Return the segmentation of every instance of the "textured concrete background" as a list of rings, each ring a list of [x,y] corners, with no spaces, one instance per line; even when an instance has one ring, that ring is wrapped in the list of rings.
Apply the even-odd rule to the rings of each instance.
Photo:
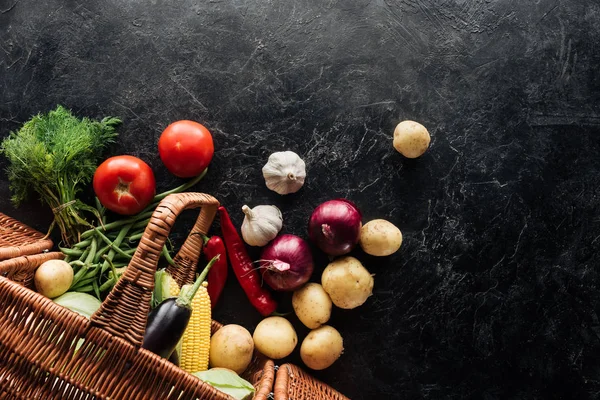
[[[315,205],[332,198],[344,196],[358,203],[366,220],[387,218],[403,230],[405,241],[400,253],[381,259],[354,252],[376,276],[374,294],[365,305],[352,311],[335,310],[331,322],[344,336],[346,352],[330,369],[313,374],[354,399],[500,399],[597,398],[600,394],[599,249],[600,245],[600,79],[599,3],[585,0],[490,1],[400,0],[194,1],[116,1],[0,0],[0,138],[35,114],[61,103],[83,117],[120,116],[124,121],[115,153],[137,154],[155,169],[159,192],[180,183],[161,165],[155,145],[161,132],[172,120],[191,119],[204,123],[214,134],[216,153],[207,178],[193,189],[213,194],[229,209],[236,224],[242,223],[241,205],[276,204],[284,214],[284,231],[305,237],[308,218]],[[307,163],[308,180],[301,192],[283,198],[265,188],[260,169],[271,152],[290,149],[301,155]],[[428,127],[433,139],[430,151],[419,160],[404,160],[391,146],[393,128],[402,119],[415,119]],[[251,330],[260,319],[232,278],[214,317],[224,323],[241,323]],[[0,210],[41,230],[47,229],[52,215],[34,200],[16,210],[9,202],[8,183],[4,172],[0,176]],[[173,237],[177,244],[192,224],[192,215],[181,220]],[[317,280],[328,259],[316,251]],[[292,317],[302,339],[307,331]],[[297,351],[289,360],[301,364]]]

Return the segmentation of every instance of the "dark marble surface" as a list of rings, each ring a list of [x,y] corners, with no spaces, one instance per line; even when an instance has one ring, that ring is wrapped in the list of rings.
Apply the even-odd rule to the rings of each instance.
[[[0,137],[4,137],[32,114],[64,103],[79,115],[123,117],[119,146],[112,153],[129,153],[145,159],[156,171],[159,191],[179,182],[163,168],[155,146],[163,127],[179,118],[203,122],[213,133],[217,150],[208,177],[194,189],[212,194],[231,210],[235,224],[242,223],[241,205],[276,204],[284,211],[284,231],[306,236],[306,223],[313,208],[321,202],[341,195],[358,203],[365,219],[387,218],[400,226],[406,239],[400,252],[389,258],[375,258],[354,252],[376,276],[374,294],[363,307],[349,311],[335,310],[331,322],[344,336],[346,352],[333,367],[315,375],[354,399],[499,399],[598,398],[600,394],[600,278],[599,274],[600,220],[600,27],[600,3],[582,0],[491,1],[399,0],[146,1],[0,0]],[[301,192],[283,198],[265,188],[260,169],[270,153],[288,149],[298,152],[307,162],[308,180]],[[415,119],[428,127],[433,137],[430,151],[419,160],[407,161],[392,148],[392,129],[402,119]],[[222,322],[239,322],[252,329],[260,317],[247,303],[237,283],[232,279],[214,317]],[[0,178],[0,210],[44,231],[52,216],[34,201],[17,209],[11,207],[5,173]],[[179,241],[191,224],[192,214],[180,221],[173,237]],[[328,259],[315,251],[320,272]],[[300,363],[297,351],[290,360]]]

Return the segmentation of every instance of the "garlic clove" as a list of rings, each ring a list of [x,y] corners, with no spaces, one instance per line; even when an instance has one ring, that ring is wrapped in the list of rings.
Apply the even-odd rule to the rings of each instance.
[[[297,192],[304,184],[306,176],[306,169],[305,162],[295,153],[291,151],[285,151],[283,152],[277,152],[270,155],[268,160],[262,170],[266,185],[269,189],[283,195]]]

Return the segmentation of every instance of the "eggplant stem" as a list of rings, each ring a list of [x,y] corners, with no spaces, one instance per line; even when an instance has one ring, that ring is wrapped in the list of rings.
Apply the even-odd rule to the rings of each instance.
[[[179,296],[177,297],[176,304],[182,307],[189,308],[194,297],[196,293],[206,278],[212,266],[221,258],[219,254],[212,258],[202,272],[195,281],[193,285],[185,285],[181,288]]]

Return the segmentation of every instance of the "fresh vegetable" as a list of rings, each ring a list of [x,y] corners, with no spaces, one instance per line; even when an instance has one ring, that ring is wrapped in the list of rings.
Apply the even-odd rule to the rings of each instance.
[[[168,359],[175,349],[178,343],[182,338],[190,321],[192,314],[192,301],[195,295],[203,285],[205,278],[213,264],[218,260],[216,256],[206,267],[202,273],[196,280],[193,285],[186,285],[182,288],[179,297],[166,299],[150,312],[147,321],[146,329],[143,340],[142,347],[164,358]],[[201,313],[205,310],[197,310]],[[210,312],[210,305],[208,309]]]
[[[189,178],[197,175],[207,168],[213,158],[214,150],[214,146],[211,133],[202,125],[196,122],[187,120],[182,120],[171,123],[162,133],[159,139],[158,146],[159,154],[162,161],[168,170],[176,176],[183,178]]]
[[[68,246],[78,241],[80,233],[91,226],[83,213],[88,212],[98,215],[94,208],[81,202],[77,197],[83,187],[90,182],[104,149],[112,143],[117,134],[114,129],[121,123],[119,119],[109,117],[96,121],[85,118],[79,119],[64,107],[60,106],[46,114],[38,114],[3,141],[0,150],[9,160],[7,171],[13,201],[17,206],[30,197],[34,191],[42,202],[52,208],[55,217],[50,230],[56,225],[60,228],[62,240]]]
[[[297,289],[309,280],[314,268],[313,258],[308,243],[301,238],[297,236],[289,234],[285,234],[279,236],[263,249],[260,262],[262,276],[265,282],[273,289],[283,291],[291,291]]]
[[[177,349],[175,349],[171,354],[167,360],[177,366],[181,365],[180,364],[180,362],[179,355]]]
[[[365,252],[371,255],[378,256],[388,256],[398,251],[402,243],[402,233],[395,225],[388,221],[381,219],[378,219],[367,222],[361,229],[360,240],[360,245]]]
[[[315,329],[330,320],[332,305],[332,301],[321,285],[317,283],[308,283],[301,288],[295,291],[292,297],[292,305],[295,312],[300,321],[307,327],[311,329]]]
[[[297,192],[304,184],[306,175],[305,166],[305,162],[295,153],[291,151],[286,151],[282,152],[277,152],[270,155],[267,163],[263,166],[262,170],[266,185],[269,189],[283,195]]]
[[[430,143],[430,136],[428,130],[420,123],[413,121],[406,120],[399,123],[394,130],[393,145],[394,148],[403,155],[408,158],[417,158],[426,152]]]
[[[103,206],[110,210],[123,215],[131,215],[136,214],[143,210],[152,200],[155,194],[155,178],[152,169],[143,161],[136,157],[128,155],[120,155],[105,160],[97,169],[94,175],[93,182],[93,187],[97,197]]]
[[[214,309],[220,297],[226,282],[228,274],[228,266],[225,245],[222,239],[218,236],[212,236],[210,239],[206,238],[203,250],[204,257],[208,260],[212,259],[215,255],[220,255],[220,257],[216,264],[212,267],[208,275],[208,292],[211,302],[211,307]]]
[[[58,297],[53,299],[54,302],[89,319],[100,307],[101,305],[100,301],[93,296],[83,293],[68,292]]]
[[[262,287],[261,283],[261,278],[257,270],[255,270],[246,249],[225,208],[220,205],[219,212],[222,232],[225,242],[230,262],[235,275],[251,303],[262,316],[268,316],[276,310],[277,304],[268,290]]]
[[[203,381],[237,400],[251,400],[254,396],[255,390],[254,386],[239,376],[233,371],[223,368],[212,368],[206,371],[198,372],[193,374]]]
[[[298,341],[297,335],[291,323],[283,317],[275,316],[266,318],[259,323],[255,329],[253,336],[254,344],[257,350],[266,356],[273,359],[280,359],[289,356],[296,346]]]
[[[338,199],[325,202],[315,208],[310,218],[308,231],[310,239],[323,251],[327,254],[335,256],[349,253],[358,242],[361,228],[361,214],[355,204],[345,199]]]
[[[159,269],[155,274],[155,282],[154,289],[152,295],[152,302],[151,307],[154,308],[167,299],[171,297],[176,297],[180,291],[179,287],[171,275],[164,269]]]
[[[312,330],[303,341],[301,345],[300,352],[301,358],[306,366],[314,370],[322,370],[330,366],[340,357],[343,352],[343,340],[339,332],[331,326],[325,325],[319,328]]]
[[[257,206],[252,209],[245,205],[241,208],[245,215],[241,228],[242,237],[246,243],[252,246],[263,246],[275,238],[281,229],[283,221],[281,212],[277,207],[269,205],[263,205]]]
[[[183,192],[195,185],[207,174],[206,169],[202,174],[176,188],[164,192],[155,196],[151,203],[141,213],[115,221],[107,222],[105,214],[105,208],[97,201],[98,212],[102,217],[102,223],[82,233],[81,240],[70,248],[59,248],[66,256],[65,260],[70,263],[75,273],[73,283],[69,291],[88,293],[94,293],[99,300],[112,288],[122,274],[129,263],[133,255],[154,210],[161,200],[170,194]],[[173,263],[167,244],[163,249],[163,256],[168,263]]]
[[[48,260],[40,265],[35,272],[34,279],[34,283],[37,291],[41,294],[51,299],[60,296],[68,290],[73,280],[73,270],[69,264],[62,260]]]
[[[199,289],[191,304],[192,312],[188,327],[185,331],[180,343],[179,360],[180,358],[180,367],[184,370],[191,373],[201,371],[208,369],[211,334],[211,301],[208,294],[207,287],[207,282],[205,282]],[[213,266],[218,263],[221,255],[216,255],[209,261],[209,265]],[[190,289],[190,285],[184,285],[181,289],[180,295]],[[205,278],[213,267],[209,267],[209,269],[202,272],[201,277]]]
[[[210,344],[210,363],[211,367],[220,367],[227,368],[234,371],[239,374],[243,373],[246,370],[252,359],[254,348],[254,344],[253,339],[249,331],[240,325],[230,324],[222,327],[212,336]]]
[[[335,260],[326,267],[322,274],[322,286],[336,306],[345,309],[353,309],[363,304],[372,293],[374,282],[373,277],[361,263],[354,257],[347,256]]]

